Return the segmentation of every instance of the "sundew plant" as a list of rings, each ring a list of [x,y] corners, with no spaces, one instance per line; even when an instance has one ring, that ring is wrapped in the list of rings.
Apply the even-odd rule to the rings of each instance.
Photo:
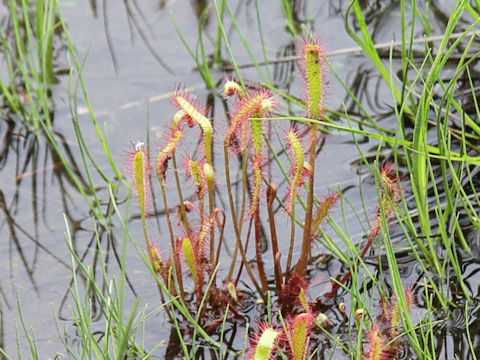
[[[55,325],[62,347],[54,356],[60,359],[149,359],[157,357],[191,359],[440,359],[477,359],[479,340],[480,199],[479,194],[480,138],[478,90],[480,0],[453,0],[441,6],[436,1],[325,1],[191,1],[196,18],[194,36],[184,28],[183,15],[174,11],[182,2],[154,1],[162,17],[166,13],[178,51],[178,64],[194,64],[190,79],[171,83],[169,93],[149,98],[144,137],[107,136],[121,122],[99,123],[83,74],[88,68],[89,54],[79,57],[58,3],[54,0],[42,1],[5,1],[6,21],[1,21],[0,104],[0,169],[14,170],[15,192],[0,182],[0,229],[9,231],[9,253],[18,253],[19,263],[36,291],[36,251],[31,265],[24,253],[23,234],[72,276],[58,310],[54,304]],[[0,358],[39,358],[38,338],[24,313],[25,301],[19,293],[16,306],[8,302],[0,277]],[[55,195],[50,186],[57,183],[65,227],[66,258],[56,255],[31,234],[22,214],[20,185],[31,180],[33,234],[53,223],[46,211]],[[149,35],[156,32],[138,1],[124,1],[128,22],[165,74],[175,73],[166,59],[173,44],[157,53]],[[355,46],[346,48],[327,36],[330,24],[315,20],[319,12],[337,20]],[[274,8],[279,14],[282,31],[289,41],[273,55],[268,20]],[[103,4],[105,33],[116,72],[117,65],[106,0]],[[324,179],[347,166],[352,179],[332,184]],[[3,329],[4,312],[19,314],[17,329]],[[15,333],[17,355],[4,346],[4,334]],[[337,149],[350,148],[352,158],[342,165]],[[335,61],[337,55],[357,56],[354,62]],[[343,67],[359,64],[353,80]],[[85,243],[79,240],[90,226],[90,240]],[[35,181],[41,177],[44,186],[41,196]],[[387,22],[394,36],[381,31]],[[60,123],[57,111],[72,122]],[[248,10],[245,30],[241,10]],[[71,130],[71,138],[62,136],[63,129]],[[154,100],[161,111],[150,111]],[[96,16],[98,2],[90,2]]]
[[[312,34],[307,34],[301,41],[298,67],[304,81],[305,98],[298,101],[305,106],[304,118],[280,117],[283,98],[264,85],[251,83],[248,87],[235,80],[224,81],[223,91],[233,110],[229,115],[226,130],[214,129],[214,121],[195,95],[179,88],[170,94],[172,105],[178,109],[164,135],[163,146],[157,154],[149,155],[142,142],[135,144],[130,161],[134,187],[138,196],[149,266],[159,287],[159,295],[163,302],[174,297],[179,304],[168,308],[168,317],[179,326],[183,337],[198,327],[209,333],[221,333],[226,322],[245,322],[248,305],[255,302],[265,308],[260,314],[264,319],[250,326],[259,328],[260,333],[252,341],[247,356],[257,359],[269,359],[275,354],[303,360],[318,350],[320,336],[331,323],[323,308],[329,308],[341,289],[347,290],[352,276],[356,282],[359,269],[372,246],[388,227],[403,197],[401,179],[393,162],[385,161],[378,166],[379,205],[365,244],[359,249],[352,245],[357,257],[349,258],[325,230],[333,208],[338,205],[342,195],[333,191],[327,194],[315,194],[316,165],[319,149],[328,135],[329,120],[324,116],[325,76],[328,60],[322,47]],[[411,288],[402,294],[405,301],[403,309],[398,306],[396,296],[392,294],[394,305],[386,299],[382,323],[387,332],[380,334],[378,322],[374,323],[366,335],[370,348],[367,358],[382,359],[401,352],[402,322],[398,319],[409,316],[413,296]],[[348,263],[351,269],[330,280],[330,291],[313,299],[309,295],[309,266],[317,241]],[[152,194],[150,177],[156,178],[161,191],[170,242],[154,241],[147,228],[149,215],[147,194]],[[193,154],[182,150],[182,140],[198,136],[199,144]],[[167,192],[169,177],[178,196],[173,206]],[[271,172],[280,174],[286,191],[282,195]],[[228,205],[220,204],[216,199],[216,192],[228,193]],[[194,197],[186,201],[185,190],[188,185],[194,188]],[[288,253],[282,254],[278,242],[289,241]],[[279,234],[278,217],[288,218],[288,237],[284,220]],[[231,178],[234,170],[236,174],[241,191],[236,191]],[[363,309],[357,309],[356,317],[360,322],[365,315]],[[226,263],[222,248],[232,253]],[[189,351],[194,351],[196,340],[192,337]],[[222,154],[218,148],[223,145],[223,159],[212,154]],[[273,264],[273,271],[267,272],[267,263]],[[262,222],[265,218],[269,224],[266,230]],[[254,288],[243,287],[243,283],[250,283]],[[276,136],[267,132],[274,127]]]
[[[252,302],[260,308],[255,321],[247,324],[253,331],[244,348],[230,350],[254,359],[284,358],[303,359],[322,353],[322,338],[335,339],[335,347],[352,357],[371,359],[398,358],[412,351],[419,358],[435,358],[434,334],[441,326],[438,311],[448,315],[460,306],[467,310],[471,296],[462,278],[458,252],[471,253],[470,247],[459,221],[470,221],[469,231],[477,231],[477,203],[462,183],[472,190],[476,184],[472,172],[479,161],[465,134],[467,127],[478,137],[473,121],[464,112],[465,124],[458,136],[443,114],[453,109],[461,112],[461,106],[449,92],[454,88],[439,77],[449,57],[467,38],[469,29],[448,41],[463,10],[476,16],[476,11],[464,2],[457,5],[438,49],[417,65],[411,60],[413,40],[406,31],[406,4],[402,3],[401,10],[405,33],[401,45],[404,83],[400,84],[392,76],[389,62],[382,59],[367,30],[360,3],[352,1],[346,12],[347,29],[374,63],[391,90],[398,124],[394,130],[380,127],[367,112],[364,121],[346,112],[335,114],[325,108],[327,74],[331,74],[328,57],[316,35],[307,31],[298,38],[297,71],[303,79],[303,96],[295,97],[264,82],[244,82],[238,68],[235,76],[223,82],[223,91],[230,109],[226,126],[220,126],[199,98],[181,87],[171,93],[171,102],[178,109],[164,138],[164,146],[156,157],[153,175],[160,187],[170,236],[169,244],[149,241],[150,235],[145,232],[149,265],[158,284],[161,298],[176,298],[179,305],[168,307],[169,318],[175,320],[189,354],[196,354],[200,346],[214,346],[210,338],[203,338],[205,345],[199,345],[199,328],[210,334],[223,334],[226,323],[242,324],[249,316]],[[354,239],[335,216],[352,206],[339,188],[317,194],[315,184],[321,173],[318,164],[323,144],[337,132],[349,133],[356,144],[361,136],[378,141],[378,153],[371,162],[360,149],[362,158],[376,182],[378,205],[365,220],[365,238],[360,241]],[[312,296],[313,262],[332,255],[343,265],[323,283],[322,292]],[[416,281],[404,282],[398,261],[400,254],[405,254],[420,265],[423,276]],[[149,165],[133,172],[138,195],[151,192],[141,180],[149,176]],[[471,39],[464,48],[456,75],[468,71],[470,60],[466,57]],[[341,340],[332,328],[348,322],[350,340]],[[436,125],[437,142],[428,142],[432,113],[440,116]],[[197,151],[181,150],[184,139],[199,138]],[[411,315],[418,301],[427,304],[422,317]],[[174,204],[166,195],[169,179],[177,194]],[[455,291],[444,283],[446,269],[455,280]],[[377,303],[366,297],[366,286],[376,288]],[[433,101],[433,90],[435,86],[443,88],[440,103]],[[193,197],[185,198],[186,182],[195,189]],[[469,301],[458,303],[453,296],[459,292]],[[134,151],[147,160],[146,150],[141,146]],[[392,237],[392,229],[404,235],[401,242]],[[358,36],[349,23],[352,18],[362,34]],[[216,193],[227,194],[228,202],[219,202]],[[344,314],[344,320],[331,321],[337,313]],[[299,110],[285,113],[293,102]],[[149,212],[141,208],[143,224]],[[223,14],[226,5],[222,3],[216,14]],[[362,109],[360,101],[350,92],[354,102]],[[420,82],[425,90],[417,94]],[[335,121],[342,116],[347,122]],[[434,175],[441,173],[443,182]],[[319,246],[327,252],[318,253]]]

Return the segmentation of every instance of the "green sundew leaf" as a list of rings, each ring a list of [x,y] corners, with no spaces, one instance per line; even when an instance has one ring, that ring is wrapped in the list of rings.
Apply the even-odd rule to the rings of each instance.
[[[305,54],[306,72],[305,76],[307,81],[308,93],[308,105],[309,113],[312,118],[319,119],[321,118],[323,109],[323,74],[321,54],[321,49],[319,45],[314,43],[305,45]]]
[[[206,157],[208,163],[212,163],[212,146],[213,128],[211,123],[209,119],[195,108],[186,98],[176,95],[175,100],[183,111],[191,117],[194,121],[198,123],[202,130],[204,138]]]
[[[298,186],[302,177],[304,166],[304,150],[297,135],[294,131],[290,131],[288,134],[289,143],[291,148],[292,156],[293,178],[291,182],[287,202],[288,206],[287,211],[291,212],[292,211],[294,212],[295,203],[297,196],[298,190]]]
[[[255,121],[251,122],[252,132],[252,138],[256,156],[261,156],[262,154],[263,142],[263,122],[264,121],[260,120],[259,121]]]
[[[258,341],[253,358],[255,360],[268,360],[272,354],[279,332],[268,326],[263,332]]]
[[[259,208],[262,179],[262,171],[260,165],[260,164],[257,160],[254,164],[254,177],[252,193],[251,198],[251,214],[254,214],[258,212]]]
[[[189,166],[191,174],[191,175],[197,186],[201,186],[204,182],[203,170],[197,162],[193,160],[189,160]]]
[[[195,255],[191,241],[188,237],[183,239],[182,246],[185,259],[189,268],[191,272],[196,285],[198,285],[199,280],[197,264],[195,259]]]
[[[290,346],[292,351],[293,359],[296,360],[304,360],[306,355],[306,351],[308,347],[308,332],[309,328],[310,314],[304,313],[296,316],[293,323],[293,327],[291,335],[292,337]]]
[[[252,118],[256,118],[256,122],[261,120],[259,119],[265,115],[263,109],[262,103],[268,99],[269,95],[268,92],[261,92],[247,93],[242,100],[238,109],[232,117],[231,124],[225,138],[225,143],[229,146],[234,136],[236,131],[242,126],[247,119]],[[258,128],[252,124],[252,131],[258,132]],[[260,139],[254,140],[255,142],[260,141],[261,143],[262,131],[259,135]],[[258,135],[258,133],[251,135],[254,136]]]
[[[145,151],[137,151],[134,156],[134,170],[135,184],[138,196],[140,207],[141,214],[142,218],[145,218],[146,212],[146,183],[147,179],[146,176],[146,172],[147,166],[146,168]]]
[[[176,130],[173,135],[171,141],[161,150],[157,156],[155,163],[156,163],[156,171],[158,177],[165,177],[166,167],[166,162],[171,156],[178,144],[183,134],[182,130]],[[182,118],[185,114],[183,110],[180,110],[176,113],[183,113]]]
[[[304,288],[300,288],[300,292],[298,297],[300,302],[302,305],[305,311],[309,311],[309,307],[308,298],[306,292]]]

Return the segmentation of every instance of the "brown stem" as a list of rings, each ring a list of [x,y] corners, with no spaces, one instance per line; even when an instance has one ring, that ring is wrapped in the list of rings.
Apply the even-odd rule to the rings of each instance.
[[[282,254],[279,252],[275,220],[273,209],[273,202],[276,196],[278,188],[279,187],[275,184],[272,183],[268,185],[267,192],[267,205],[269,220],[271,239],[272,245],[272,249],[274,264],[275,281],[278,294],[281,292],[282,286],[282,273],[280,259]]]
[[[220,231],[219,238],[215,260],[214,264],[215,268],[218,265],[219,261],[220,254],[222,243],[223,245],[224,233],[226,219],[226,216],[224,210],[220,209],[215,209],[215,220]],[[220,216],[221,214],[221,218],[220,220]]]
[[[214,226],[211,227],[210,236],[210,262],[213,263],[215,259],[215,230]],[[211,217],[214,213],[214,197],[213,186],[212,186],[209,181],[208,185],[209,191],[209,209],[210,215]]]
[[[179,178],[178,174],[178,170],[175,153],[172,153],[172,160],[174,169],[174,173],[176,184],[178,194],[180,203],[180,218],[184,226],[187,233],[189,234],[191,233],[191,229],[187,219],[185,206]]]
[[[204,194],[202,194],[203,190],[199,193],[198,199],[199,201],[199,203],[200,219],[204,219],[205,217],[205,213]]]
[[[169,229],[172,255],[174,259],[174,264],[175,272],[179,286],[182,299],[185,299],[185,295],[184,293],[182,273],[181,264],[178,252],[176,247],[173,228],[171,221],[169,208],[168,205],[166,193],[166,188],[165,181],[161,175],[158,177],[161,185],[162,197],[164,204],[165,212],[167,223]]]
[[[248,263],[246,255],[245,250],[241,241],[241,228],[238,222],[236,214],[235,205],[233,200],[233,196],[231,187],[231,183],[229,167],[229,161],[228,148],[225,144],[224,148],[225,162],[225,168],[227,188],[232,218],[233,223],[236,237],[236,244],[234,256],[238,250],[240,251],[242,258],[242,265],[245,265],[245,267],[253,284],[259,293],[263,296],[262,289],[256,280],[252,270]],[[233,257],[229,272],[226,279],[227,283],[231,281],[232,276],[235,263],[236,256]]]
[[[264,267],[264,264],[262,256],[261,232],[261,227],[260,218],[258,209],[254,216],[255,240],[255,246],[258,270],[261,282],[265,293],[268,291],[268,282]]]
[[[253,220],[253,218],[250,218],[250,222],[249,220],[246,236],[245,244],[243,247],[243,244],[240,244],[244,250],[244,251],[246,255],[245,249],[248,249],[249,245]],[[240,279],[242,271],[243,271],[244,262],[242,261],[240,264],[237,275],[233,283],[234,283],[236,287]]]
[[[236,238],[236,243],[230,267],[226,280],[227,282],[231,281],[232,276],[236,261],[238,251],[241,245],[241,233],[242,223],[239,224],[237,217],[235,205],[233,198],[231,182],[230,173],[229,159],[228,148],[226,143],[224,147],[225,168],[227,191],[229,199],[232,220],[233,222]],[[240,218],[243,219],[245,206],[245,189],[242,201],[241,216]],[[244,175],[242,184],[242,188],[246,189],[246,178]],[[242,160],[242,169],[244,163]],[[245,159],[245,156],[242,158]]]
[[[288,252],[286,268],[285,277],[285,281],[288,281],[287,280],[290,275],[292,258],[293,256],[293,252],[295,241],[295,232],[296,228],[295,213],[295,202],[293,198],[292,199],[292,207],[290,217],[291,215],[291,230],[289,250]]]
[[[239,245],[239,249],[242,256],[242,261],[236,278],[233,282],[236,288],[237,286],[244,266],[250,278],[257,291],[262,298],[265,303],[266,301],[266,295],[263,291],[255,277],[255,275],[249,264],[247,260],[245,249],[248,247],[251,231],[253,220],[253,218],[250,218],[247,234],[247,238],[245,244],[245,248],[241,242]]]
[[[142,210],[141,213],[141,219],[144,235],[149,262],[151,266],[155,273],[155,265],[153,257],[151,251],[151,243],[149,239],[148,231],[146,223],[146,215],[144,210]],[[165,301],[163,292],[161,287],[156,277],[155,282],[156,282],[160,297],[161,301],[163,302]],[[171,315],[169,311],[167,311],[167,316],[171,319]]]
[[[315,165],[316,153],[317,131],[317,126],[313,123],[311,128],[312,138],[309,151],[310,155],[310,161],[311,171],[309,175],[309,182],[307,206],[305,217],[304,231],[300,258],[295,269],[295,273],[302,277],[306,276],[306,270],[310,259],[311,245],[311,238],[314,196],[314,183]]]

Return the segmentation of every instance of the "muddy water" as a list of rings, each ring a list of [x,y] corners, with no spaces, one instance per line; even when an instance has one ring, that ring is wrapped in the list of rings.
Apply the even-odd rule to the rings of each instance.
[[[43,140],[35,142],[12,116],[9,123],[1,117],[0,136],[5,140],[9,134],[15,139],[3,153],[0,176],[0,184],[7,210],[0,215],[0,297],[2,309],[2,347],[9,354],[16,354],[16,337],[14,329],[19,323],[16,301],[20,302],[25,321],[33,330],[41,358],[53,358],[57,352],[65,354],[55,326],[56,319],[69,344],[75,346],[76,334],[69,311],[72,301],[68,291],[72,278],[70,256],[63,237],[67,225],[71,230],[76,248],[93,268],[100,266],[95,254],[87,249],[95,246],[95,224],[85,201],[58,166],[58,161]],[[103,2],[79,0],[62,3],[62,11],[79,58],[86,61],[82,72],[97,119],[109,142],[115,162],[123,164],[124,153],[132,141],[144,141],[156,149],[159,137],[174,112],[165,94],[180,84],[193,89],[201,99],[206,99],[208,92],[192,60],[175,31],[172,22],[172,13],[190,46],[195,47],[198,36],[198,15],[202,1],[147,1]],[[361,208],[360,183],[367,211],[375,212],[375,190],[363,167],[355,162],[358,153],[349,136],[329,136],[318,162],[319,175],[317,193],[325,194],[330,190],[350,188],[346,193],[356,207]],[[387,126],[391,109],[388,105],[391,101],[388,90],[373,72],[369,61],[356,52],[331,57],[331,64],[364,103],[366,108]],[[299,23],[309,23],[321,37],[327,51],[357,47],[344,30],[343,16],[347,1],[318,2],[305,0],[295,2]],[[258,0],[267,57],[271,59],[287,55],[293,43],[278,0]],[[69,103],[68,76],[60,75],[54,89],[55,109],[55,129],[75,162],[82,162],[74,133]],[[396,2],[371,2],[369,9],[371,26],[375,28],[375,42],[389,41],[398,36],[400,20]],[[256,58],[263,59],[254,1],[235,1],[230,4]],[[158,305],[158,296],[141,260],[135,251],[130,251],[127,260],[128,272],[136,294],[146,304]],[[114,175],[98,141],[84,100],[80,95],[76,114],[86,142],[97,162],[110,177]],[[357,111],[334,76],[330,73],[327,106],[333,109]],[[163,315],[156,315],[148,323],[147,348],[155,346],[161,340],[169,342],[170,327]],[[113,255],[108,257],[108,274],[118,274],[119,270],[113,249],[117,240],[113,234],[101,234],[101,249]],[[235,30],[231,27],[229,34],[236,61],[240,64],[251,63],[250,58]],[[286,85],[288,65],[276,65],[269,68],[275,82],[281,86]],[[211,12],[205,36],[209,53],[213,50],[212,40],[216,37],[215,15]],[[133,235],[142,245],[142,235],[136,207],[132,204],[133,219],[129,225]],[[346,216],[352,236],[361,239],[363,232],[353,213]],[[317,286],[312,295],[324,293],[328,277],[320,272],[314,279]],[[94,181],[105,201],[109,198],[108,190],[98,174],[94,174]],[[71,62],[65,54],[60,54],[56,64],[57,70],[69,69]],[[241,73],[250,81],[259,81],[260,77],[254,68],[248,67]],[[292,85],[292,93],[302,96],[301,81],[297,76]],[[375,154],[376,144],[366,143],[360,145],[366,153]],[[101,316],[97,308],[94,317],[96,330],[102,331]],[[28,359],[28,344],[21,334],[20,349]],[[226,76],[221,68],[212,71],[218,82]],[[167,352],[166,345],[159,348],[155,355],[162,358]],[[136,296],[129,290],[126,300],[132,303]],[[218,110],[218,121],[225,120],[225,114]],[[221,101],[216,98],[216,108],[221,108]],[[411,266],[407,276],[415,277]],[[32,155],[26,151],[31,147],[36,148]],[[159,237],[166,234],[161,227]],[[7,17],[3,8],[0,15]]]

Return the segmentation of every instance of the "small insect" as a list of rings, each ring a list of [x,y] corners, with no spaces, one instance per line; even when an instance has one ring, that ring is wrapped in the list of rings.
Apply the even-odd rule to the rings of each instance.
[[[144,142],[140,141],[137,141],[139,142],[136,142],[134,146],[135,150],[135,151],[139,151],[144,149],[144,144],[145,146]]]

